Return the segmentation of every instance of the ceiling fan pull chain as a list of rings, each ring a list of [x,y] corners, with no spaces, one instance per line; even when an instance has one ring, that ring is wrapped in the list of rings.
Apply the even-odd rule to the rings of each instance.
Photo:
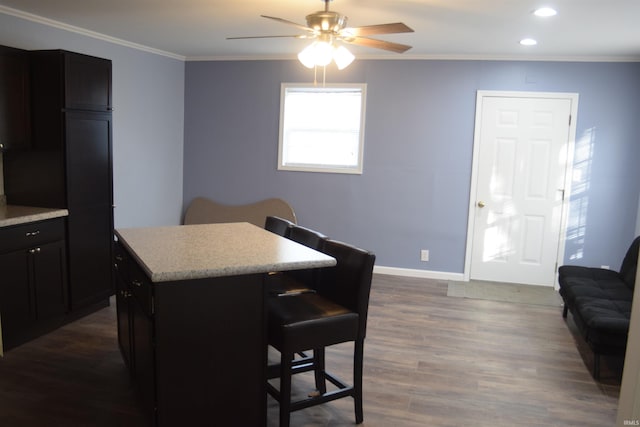
[[[325,66],[327,65],[323,66],[323,89],[326,85],[326,70],[327,66]]]

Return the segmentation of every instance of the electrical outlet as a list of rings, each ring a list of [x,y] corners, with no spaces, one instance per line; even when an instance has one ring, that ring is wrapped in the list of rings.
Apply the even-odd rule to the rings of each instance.
[[[429,250],[423,249],[420,253],[420,257],[421,261],[429,261]]]

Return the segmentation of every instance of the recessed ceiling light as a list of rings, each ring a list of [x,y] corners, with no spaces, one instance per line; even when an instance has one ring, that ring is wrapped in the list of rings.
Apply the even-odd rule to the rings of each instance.
[[[558,13],[555,9],[548,7],[537,8],[533,13],[537,16],[540,17],[550,17],[554,16]]]
[[[537,45],[537,41],[534,39],[529,38],[525,38],[525,39],[520,40],[520,44],[524,46],[533,46]]]

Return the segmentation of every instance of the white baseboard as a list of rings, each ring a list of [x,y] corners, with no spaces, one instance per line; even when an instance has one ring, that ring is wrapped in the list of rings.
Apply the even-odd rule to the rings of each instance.
[[[379,266],[374,266],[374,273],[378,274],[399,276],[421,278],[440,280],[460,281],[464,280],[464,273],[456,273],[424,270]]]

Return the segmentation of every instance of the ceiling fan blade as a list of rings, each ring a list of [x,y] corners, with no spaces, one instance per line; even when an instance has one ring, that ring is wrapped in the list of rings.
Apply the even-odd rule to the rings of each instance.
[[[342,31],[346,34],[356,36],[355,37],[372,35],[383,34],[404,33],[413,32],[415,31],[403,23],[399,22],[397,23],[393,23],[374,25],[351,28],[347,28]]]
[[[396,43],[363,37],[356,37],[354,38],[347,38],[343,39],[344,42],[357,45],[374,48],[392,51],[398,53],[402,53],[412,48],[412,46]]]
[[[268,16],[266,15],[260,15],[261,17],[277,21],[278,22],[283,23],[288,25],[292,25],[302,30],[313,32],[313,29],[310,28],[306,26],[281,18]]]
[[[248,36],[230,37],[226,37],[226,40],[230,40],[249,39],[272,38],[306,38],[309,36],[305,35],[270,35],[268,36]]]

